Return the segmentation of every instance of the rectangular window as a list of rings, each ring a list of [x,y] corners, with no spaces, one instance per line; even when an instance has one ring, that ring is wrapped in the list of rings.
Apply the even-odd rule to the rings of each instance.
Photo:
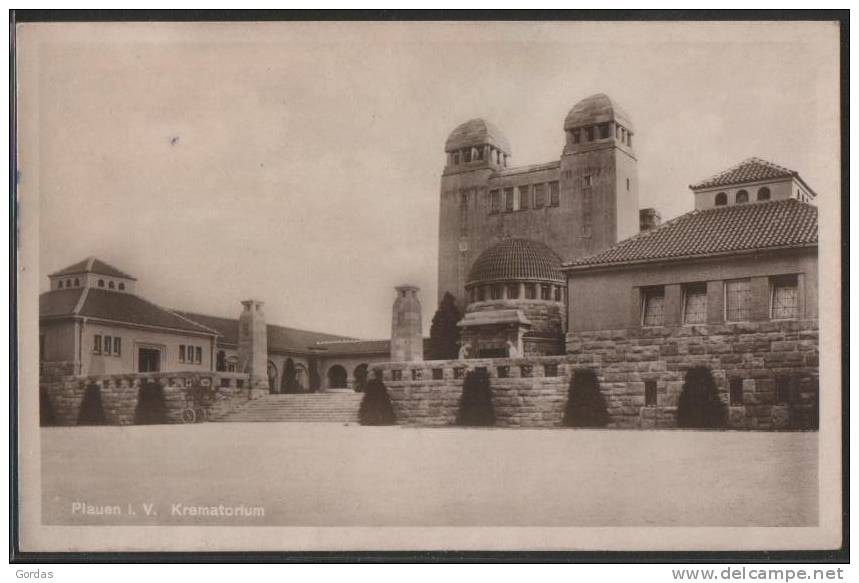
[[[202,363],[202,347],[198,346],[196,347],[195,348],[195,361],[198,365]]]
[[[579,129],[577,129],[572,131],[573,141],[574,145],[580,143],[581,139],[581,133]]]
[[[461,208],[467,208],[468,204],[468,192],[469,191],[465,190],[460,192],[460,204]]]
[[[559,181],[554,181],[549,183],[550,202],[550,206],[554,207],[558,207],[560,199],[559,196]]]
[[[514,196],[513,189],[505,189],[505,211],[514,211],[515,200]]]
[[[702,324],[707,322],[707,288],[706,283],[695,283],[684,286],[684,305],[683,322],[686,324]]]
[[[100,354],[102,350],[102,336],[100,335],[94,335],[93,352],[93,353],[98,354]]]
[[[642,326],[662,326],[664,323],[664,287],[658,286],[659,287],[642,288]]]
[[[554,299],[557,303],[562,301],[562,291],[560,287],[555,287],[554,295]]]
[[[498,300],[502,299],[503,289],[501,285],[493,285],[490,292],[492,300]]]
[[[732,378],[729,383],[729,389],[730,405],[743,405],[743,380],[738,378]]]
[[[544,377],[558,377],[558,364],[554,363],[550,363],[545,365],[544,366]]]
[[[457,379],[463,379],[465,375],[465,371],[466,371],[465,367],[457,367],[455,368],[454,369],[454,378]]]
[[[645,382],[645,406],[650,407],[655,407],[657,404],[657,385],[656,381],[650,380]]]
[[[609,124],[605,123],[604,124],[600,124],[599,129],[599,134],[601,139],[604,139],[609,137]]]
[[[523,378],[527,378],[532,377],[533,373],[533,367],[529,363],[525,365],[521,365],[520,370],[520,376]]]
[[[545,207],[546,202],[545,189],[545,184],[538,184],[534,186],[534,208],[539,209]]]
[[[421,380],[422,378],[422,369],[412,369],[411,372],[412,380]]]
[[[593,141],[595,137],[595,128],[592,126],[586,128],[587,141]]]
[[[476,149],[476,159],[479,160],[483,160],[484,156],[484,150],[482,146],[478,146]]]
[[[492,190],[490,193],[490,213],[496,213],[500,212],[501,204],[501,194],[499,190]]]
[[[585,187],[589,187],[593,185],[593,180],[591,175],[587,175],[583,177],[583,184]]]
[[[725,306],[725,317],[727,321],[744,321],[749,320],[751,309],[751,288],[749,279],[743,279],[739,280],[725,281],[725,295],[726,299]]]
[[[432,370],[432,376],[433,380],[443,380],[443,369],[439,368],[435,368],[433,369]]]
[[[541,300],[550,300],[551,298],[551,287],[548,285],[541,285],[540,290],[540,294]]]
[[[458,165],[460,161],[460,154],[457,152],[453,154],[453,163],[454,165]]]
[[[480,287],[478,288],[477,297],[477,301],[481,301],[479,302],[485,301],[486,297],[485,289],[484,287]]]
[[[465,163],[467,163],[471,162],[472,157],[472,153],[470,148],[466,148],[463,152],[463,159]]]
[[[180,362],[184,363],[186,359],[186,346],[184,345],[179,345],[179,362]]]
[[[508,378],[509,376],[509,367],[507,366],[498,366],[497,368],[498,378]]]
[[[507,286],[507,299],[519,299],[519,284],[512,284]]]
[[[629,191],[630,189],[630,179],[628,178],[626,178],[626,190]]]
[[[103,346],[103,350],[105,355],[110,355],[112,352],[112,337],[110,336],[106,336],[104,337]]]
[[[402,379],[402,370],[396,369],[391,371],[391,375],[392,381],[401,381]]]
[[[771,319],[794,319],[799,317],[799,309],[797,275],[775,277],[771,281]]]
[[[113,354],[116,356],[121,356],[121,338],[119,337],[114,337],[113,342]]]
[[[536,299],[536,288],[535,284],[525,284],[525,299]]]
[[[520,209],[526,209],[530,208],[530,196],[529,185],[527,185],[518,187],[519,201],[520,205]],[[512,189],[510,189],[510,190],[512,194]]]

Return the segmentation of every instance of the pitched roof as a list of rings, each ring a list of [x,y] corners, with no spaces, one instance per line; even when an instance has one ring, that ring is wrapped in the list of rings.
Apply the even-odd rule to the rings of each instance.
[[[553,250],[543,243],[529,239],[511,238],[499,242],[483,251],[474,262],[468,274],[467,285],[484,282],[501,281],[535,280],[563,282],[564,277],[560,270],[561,260]]]
[[[269,350],[280,351],[304,351],[322,341],[336,341],[353,340],[343,336],[267,324],[267,341]],[[225,344],[238,345],[238,334],[239,320],[235,318],[229,318],[177,311],[177,313],[189,319],[200,323],[209,328],[216,330],[220,335],[219,342]]]
[[[696,184],[690,185],[690,188],[694,190],[714,187],[748,183],[752,182],[784,178],[799,177],[797,172],[756,157],[751,157],[732,167],[720,173],[710,177]]]
[[[566,269],[706,256],[737,252],[817,245],[818,238],[818,212],[816,207],[792,198],[776,201],[730,206],[690,212],[665,223],[655,229],[638,234],[596,254],[575,260],[565,265]]]
[[[156,305],[134,294],[91,288],[82,288],[67,290],[55,290],[46,292],[40,295],[40,318],[70,316],[79,316],[102,319],[120,322],[206,334],[216,334],[216,331],[181,315]]]
[[[49,277],[77,274],[91,272],[109,276],[118,277],[128,279],[137,280],[133,276],[129,275],[110,265],[94,257],[90,257],[51,274]]]

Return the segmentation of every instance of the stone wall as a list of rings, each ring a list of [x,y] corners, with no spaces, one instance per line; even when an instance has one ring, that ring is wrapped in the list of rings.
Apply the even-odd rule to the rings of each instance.
[[[567,353],[573,367],[593,367],[599,375],[602,391],[608,398],[612,423],[621,427],[671,427],[676,425],[676,408],[686,370],[695,365],[707,366],[712,372],[722,400],[729,406],[729,425],[733,428],[761,429],[804,428],[816,425],[818,394],[818,324],[816,320],[773,321],[613,330],[567,334]],[[648,381],[656,383],[657,402],[655,406],[644,407],[645,385]],[[742,404],[731,404],[730,387],[732,381],[741,385]]]
[[[133,425],[142,387],[153,384],[159,385],[163,391],[167,423],[183,423],[182,413],[186,408],[205,409],[209,420],[216,420],[253,397],[248,381],[248,375],[236,373],[213,373],[175,372],[171,373],[145,373],[109,375],[82,377],[77,376],[43,377],[40,382],[40,392],[43,398],[47,399],[54,418],[52,423],[65,426],[77,425],[82,403],[88,388],[94,387],[98,389],[105,416],[105,423],[109,425]]]
[[[729,427],[736,429],[809,429],[817,426],[818,374],[818,328],[815,320],[663,328],[601,331],[567,337],[567,355],[558,357],[527,357],[519,359],[477,359],[412,363],[387,363],[377,366],[388,389],[399,424],[435,426],[454,424],[466,371],[482,367],[489,373],[498,427],[560,427],[570,380],[575,369],[595,369],[607,404],[610,428],[676,428],[677,404],[687,369],[700,364],[711,369],[722,400],[728,405]],[[741,393],[742,404],[731,404],[730,387],[732,380]],[[646,385],[655,384],[656,402],[646,403]]]

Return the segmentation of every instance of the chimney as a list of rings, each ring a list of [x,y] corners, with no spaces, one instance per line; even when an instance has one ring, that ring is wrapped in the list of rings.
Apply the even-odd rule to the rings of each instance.
[[[640,209],[639,213],[640,225],[640,232],[643,232],[651,230],[657,227],[661,224],[661,214],[654,208],[646,208],[644,209]]]
[[[268,391],[267,365],[268,361],[266,320],[263,310],[263,302],[255,300],[242,301],[243,309],[239,319],[238,351],[239,363],[239,371],[248,374],[252,397]]]
[[[391,344],[391,360],[395,362],[402,362],[423,361],[422,309],[417,294],[419,288],[412,285],[403,285],[396,287],[397,296],[393,306]]]

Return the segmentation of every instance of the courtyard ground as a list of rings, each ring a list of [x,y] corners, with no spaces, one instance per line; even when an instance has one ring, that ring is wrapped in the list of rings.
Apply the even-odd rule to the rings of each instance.
[[[808,526],[817,524],[817,433],[488,429],[375,427],[290,423],[212,423],[196,425],[42,428],[43,523],[48,524],[214,524],[317,526],[395,525],[402,526],[476,525],[495,526],[733,526]],[[189,516],[187,507],[263,507],[263,517]],[[119,514],[85,514],[115,504]]]

